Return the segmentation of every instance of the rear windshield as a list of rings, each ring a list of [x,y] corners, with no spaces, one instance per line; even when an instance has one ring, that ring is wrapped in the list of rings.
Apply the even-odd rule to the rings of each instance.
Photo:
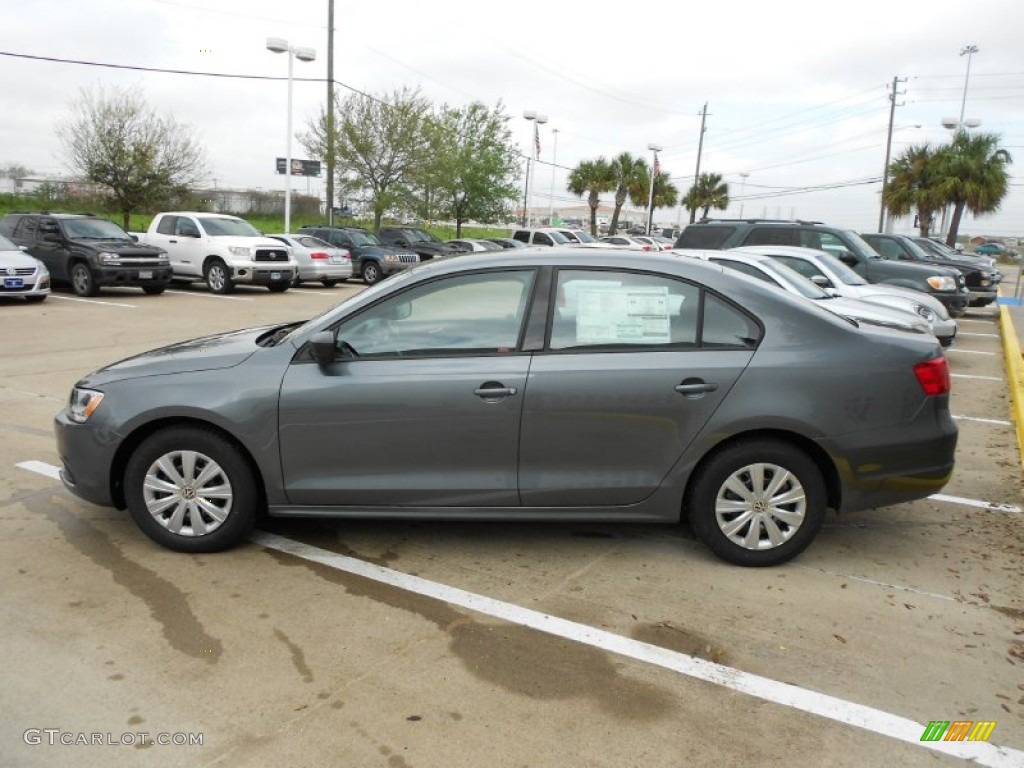
[[[721,250],[724,244],[731,234],[735,231],[735,227],[723,226],[692,225],[685,228],[675,243],[676,248],[715,250]]]

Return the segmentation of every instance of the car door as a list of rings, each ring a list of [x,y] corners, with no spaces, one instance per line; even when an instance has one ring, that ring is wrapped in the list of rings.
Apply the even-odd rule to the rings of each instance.
[[[521,412],[531,355],[521,351],[520,338],[536,270],[520,268],[441,277],[384,299],[335,324],[339,360],[326,366],[299,357],[286,371],[281,390],[279,415],[281,458],[286,493],[292,504],[361,507],[420,507],[511,506],[518,505],[517,468]]]
[[[30,249],[30,254],[44,263],[50,272],[53,280],[64,281],[69,280],[69,251],[67,242],[57,221],[49,217],[44,217],[37,219],[28,216],[22,223],[26,228],[26,237],[31,236],[29,230],[30,220],[37,224],[34,234],[34,243]]]
[[[519,476],[520,494],[524,507],[606,506],[636,504],[654,493],[728,393],[749,362],[760,337],[759,326],[741,310],[696,285],[667,276],[621,270],[562,270],[556,273],[550,332],[545,351],[534,355],[523,409]]]

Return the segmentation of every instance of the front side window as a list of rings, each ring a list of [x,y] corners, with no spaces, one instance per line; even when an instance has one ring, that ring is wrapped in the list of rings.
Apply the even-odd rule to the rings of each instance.
[[[535,274],[532,269],[462,275],[437,280],[418,286],[373,306],[339,324],[336,337],[339,353],[364,357],[395,357],[456,355],[507,354],[517,349]]]

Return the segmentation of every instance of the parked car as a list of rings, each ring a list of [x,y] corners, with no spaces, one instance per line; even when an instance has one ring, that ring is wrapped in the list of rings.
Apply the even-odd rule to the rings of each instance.
[[[631,237],[638,242],[650,244],[653,250],[660,251],[671,250],[674,244],[670,242],[662,242],[657,238],[653,236],[643,235],[635,235]]]
[[[724,251],[702,251],[675,249],[675,255],[701,259],[733,269],[745,275],[762,281],[779,289],[801,297],[837,315],[861,323],[889,328],[906,332],[932,335],[931,326],[925,319],[913,313],[866,302],[853,298],[845,298],[828,292],[794,270],[767,255],[735,249]]]
[[[1006,248],[1003,244],[995,242],[987,242],[979,245],[974,248],[974,253],[986,255],[1000,255],[1006,252]]]
[[[637,237],[625,235],[608,235],[600,237],[600,242],[605,243],[621,248],[629,250],[651,252],[659,252],[660,248],[648,242],[643,242]]]
[[[884,259],[856,233],[847,229],[827,226],[819,222],[795,220],[741,219],[708,219],[686,226],[675,243],[675,248],[694,249],[723,249],[751,245],[785,245],[807,247],[830,253],[851,268],[869,282],[894,285],[921,291],[932,295],[944,304],[952,317],[958,317],[965,312],[970,298],[963,275],[959,270],[934,264],[914,263]]]
[[[557,229],[553,228],[525,228],[512,231],[511,238],[527,245],[542,246],[550,247],[570,244],[569,239]]]
[[[292,285],[298,285],[305,281],[319,282],[326,286],[331,287],[352,277],[353,273],[352,254],[346,249],[334,246],[313,236],[299,233],[295,234],[280,233],[267,236],[280,241],[289,247],[292,259],[298,264],[297,273]]]
[[[562,248],[511,254],[483,254],[433,261],[361,292],[310,321],[243,330],[182,342],[106,366],[78,381],[55,424],[61,479],[72,493],[95,504],[125,508],[146,535],[173,551],[220,551],[244,539],[261,509],[278,516],[625,521],[673,523],[687,517],[698,536],[721,558],[743,565],[770,565],[792,559],[814,539],[829,508],[846,513],[924,498],[941,490],[953,471],[957,429],[949,410],[949,370],[935,337],[852,323],[798,297],[707,262],[664,254],[638,254],[625,265],[620,253],[596,249]],[[574,313],[564,316],[550,297],[574,295]]]
[[[50,293],[50,275],[44,263],[26,253],[24,248],[17,245],[6,237],[0,235],[0,297],[23,297],[27,302],[34,303],[44,301]]]
[[[138,237],[139,241],[162,248],[167,251],[174,279],[193,282],[204,282],[212,294],[230,294],[240,284],[265,287],[272,292],[284,292],[290,287],[297,271],[297,265],[290,257],[288,249],[280,242],[267,237],[248,222],[236,216],[194,211],[159,212],[152,220],[146,233]]]
[[[952,248],[942,241],[932,237],[912,237],[914,242],[928,252],[940,258],[951,259],[960,259],[980,264],[994,271],[1001,282],[1002,274],[998,269],[996,259],[990,256]]]
[[[488,252],[500,251],[504,249],[502,246],[490,240],[484,239],[463,238],[446,241],[457,249],[461,253]]]
[[[957,323],[948,313],[943,304],[933,297],[920,291],[884,284],[870,283],[836,258],[822,251],[794,246],[744,246],[733,250],[770,256],[807,278],[820,287],[844,297],[856,299],[912,313],[928,322],[933,333],[944,347],[952,346],[957,332]]]
[[[866,233],[861,237],[884,258],[889,260],[913,262],[920,264],[934,264],[958,270],[962,274],[969,293],[969,306],[975,307],[986,306],[993,303],[997,297],[997,285],[1002,276],[996,270],[961,259],[944,258],[935,256],[922,248],[906,235],[892,234]]]
[[[510,238],[498,237],[486,238],[491,242],[492,242],[507,250],[512,249],[527,248],[527,244],[521,241]]]
[[[352,227],[304,226],[299,228],[299,233],[311,235],[338,247],[344,248],[352,254],[354,274],[359,275],[367,285],[374,285],[389,276],[405,270],[419,263],[421,258],[415,251],[382,244],[375,235],[364,229]]]
[[[136,243],[130,235],[112,221],[89,214],[45,213],[9,213],[0,220],[0,232],[46,266],[54,284],[68,284],[77,296],[95,296],[104,286],[139,287],[147,294],[156,295],[164,292],[171,278],[171,269],[167,254],[162,248]]]
[[[394,246],[407,250],[415,251],[419,256],[421,261],[458,255],[459,250],[424,229],[405,226],[383,226],[378,229],[377,236],[381,244]]]

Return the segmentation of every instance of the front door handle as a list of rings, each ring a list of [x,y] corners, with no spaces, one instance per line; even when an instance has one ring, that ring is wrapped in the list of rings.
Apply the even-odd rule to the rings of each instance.
[[[709,392],[715,392],[718,388],[718,384],[714,382],[706,382],[700,379],[686,379],[674,388],[676,392],[686,396],[699,396]]]
[[[474,390],[474,395],[486,400],[500,400],[517,394],[518,390],[514,387],[507,387],[499,382],[486,382],[478,388]]]

